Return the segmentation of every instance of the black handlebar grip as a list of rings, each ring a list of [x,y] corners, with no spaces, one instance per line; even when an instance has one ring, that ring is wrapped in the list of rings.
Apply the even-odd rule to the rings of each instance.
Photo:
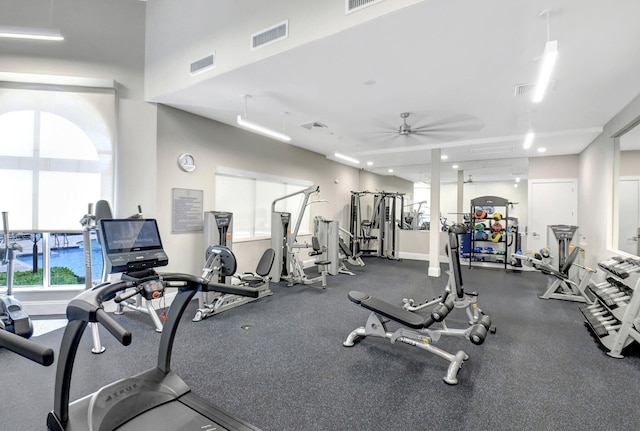
[[[0,330],[0,346],[12,351],[26,358],[45,366],[48,366],[52,364],[54,360],[54,353],[52,349],[29,340],[4,330]]]
[[[469,334],[469,339],[473,344],[480,345],[484,342],[487,334],[487,329],[481,324],[475,324],[472,328]]]
[[[127,346],[131,343],[132,338],[131,333],[100,307],[96,312],[96,317],[97,321],[103,325],[122,345]]]
[[[137,288],[131,290],[123,293],[124,294],[117,295],[114,299],[114,303],[119,303],[129,298],[134,296],[139,293],[140,293],[141,289],[137,287]]]

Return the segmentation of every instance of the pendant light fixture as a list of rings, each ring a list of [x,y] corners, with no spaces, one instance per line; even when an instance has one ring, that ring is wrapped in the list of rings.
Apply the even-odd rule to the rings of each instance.
[[[266,136],[286,142],[291,142],[291,137],[285,134],[266,127],[260,125],[251,121],[247,120],[247,98],[252,97],[249,95],[243,95],[244,103],[244,117],[240,114],[237,115],[237,124],[242,127],[246,129]]]
[[[0,37],[6,38],[21,39],[48,41],[63,41],[64,39],[60,29],[51,28],[53,19],[53,0],[50,0],[49,15],[49,27],[45,27],[41,28],[37,27],[10,26],[6,25],[0,25]]]
[[[547,30],[547,41],[543,53],[537,80],[532,99],[533,103],[538,103],[542,101],[548,89],[552,74],[557,60],[558,52],[558,45],[557,40],[550,40],[549,14],[553,11],[550,8],[541,12],[540,16],[546,18]]]

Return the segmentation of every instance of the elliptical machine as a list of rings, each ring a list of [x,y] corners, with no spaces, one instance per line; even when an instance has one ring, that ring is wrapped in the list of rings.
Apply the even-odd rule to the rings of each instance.
[[[15,334],[25,338],[30,338],[33,333],[33,325],[29,316],[24,311],[20,302],[12,296],[13,287],[15,252],[23,250],[22,246],[15,242],[9,243],[8,212],[2,212],[4,228],[4,247],[0,252],[2,255],[2,264],[7,266],[7,290],[5,295],[0,297],[0,329],[4,329]]]

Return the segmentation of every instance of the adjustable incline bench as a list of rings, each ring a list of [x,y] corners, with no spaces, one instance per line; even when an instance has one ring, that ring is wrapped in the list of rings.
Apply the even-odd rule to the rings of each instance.
[[[441,297],[442,301],[437,304],[426,317],[401,307],[386,302],[359,291],[350,291],[348,297],[351,301],[363,307],[372,311],[365,325],[355,329],[348,336],[343,346],[352,347],[357,339],[372,336],[389,339],[392,344],[398,341],[430,352],[450,362],[447,373],[443,379],[447,384],[454,385],[458,383],[457,374],[462,365],[469,357],[465,352],[461,350],[454,354],[445,351],[431,344],[438,341],[441,335],[454,335],[467,337],[473,344],[479,345],[483,343],[491,324],[489,316],[484,315],[465,330],[444,329],[429,329],[435,322],[442,322],[454,307],[454,296],[464,293],[458,292],[454,295],[447,292]],[[449,233],[449,259],[451,267],[451,273],[461,282],[461,277],[459,260],[458,239],[456,233]],[[409,328],[401,328],[393,332],[389,332],[381,316],[401,324]],[[454,284],[461,289],[461,283]]]

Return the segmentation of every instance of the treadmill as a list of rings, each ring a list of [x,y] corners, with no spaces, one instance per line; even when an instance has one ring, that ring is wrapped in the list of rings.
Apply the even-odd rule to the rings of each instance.
[[[156,222],[152,219],[121,219],[117,222],[100,220],[105,248],[117,254],[116,259],[128,267],[119,282],[102,284],[81,293],[69,303],[66,311],[68,322],[61,343],[55,381],[54,408],[47,416],[47,429],[51,431],[198,430],[210,431],[217,430],[261,431],[258,428],[222,409],[195,395],[181,378],[169,368],[174,338],[182,315],[196,292],[217,292],[256,297],[260,294],[257,289],[209,282],[201,277],[185,274],[158,274],[153,267],[166,265],[169,261],[160,253],[161,243]],[[100,323],[124,346],[131,344],[131,333],[104,311],[103,303],[111,299],[120,302],[137,294],[153,296],[168,287],[177,287],[178,291],[168,312],[168,320],[162,330],[156,367],[132,377],[119,380],[73,402],[69,401],[72,371],[78,346],[85,329],[90,322]]]

